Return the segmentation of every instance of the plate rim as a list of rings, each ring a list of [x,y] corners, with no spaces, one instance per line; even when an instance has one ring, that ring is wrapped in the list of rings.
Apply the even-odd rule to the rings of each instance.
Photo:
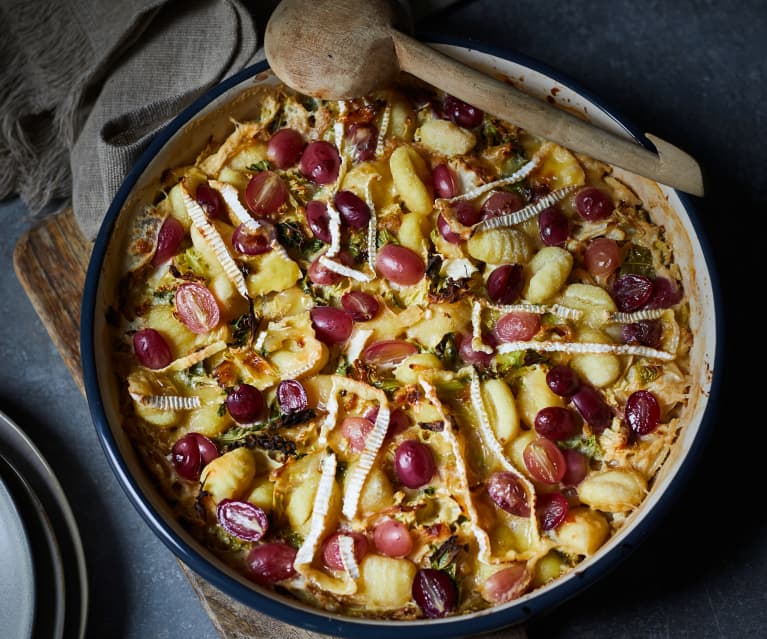
[[[80,337],[84,380],[90,412],[103,450],[121,486],[134,506],[153,531],[174,554],[205,580],[247,606],[285,622],[310,630],[350,637],[365,632],[376,638],[389,637],[394,629],[402,639],[457,637],[487,632],[522,623],[534,616],[552,610],[604,577],[630,555],[640,542],[663,517],[688,481],[713,428],[715,408],[721,384],[724,328],[722,313],[716,312],[714,349],[711,362],[713,373],[704,411],[694,439],[668,487],[653,506],[652,511],[630,531],[619,545],[572,579],[553,588],[521,606],[490,610],[486,614],[416,622],[398,622],[394,625],[378,624],[373,620],[328,617],[320,610],[308,610],[291,606],[241,583],[207,560],[166,525],[163,518],[147,501],[119,451],[118,445],[111,431],[99,390],[94,333],[100,271],[116,220],[133,187],[152,159],[171,137],[207,105],[226,92],[269,68],[268,63],[264,61],[248,67],[209,89],[179,114],[156,135],[123,181],[110,205],[95,241],[88,268],[82,305]],[[421,39],[436,44],[450,45],[476,51],[518,64],[545,75],[589,100],[643,146],[650,145],[637,127],[598,97],[562,72],[528,56],[503,48],[473,41],[426,32]],[[703,258],[710,280],[715,309],[721,308],[720,284],[712,259],[713,254],[691,198],[675,190],[703,249]]]

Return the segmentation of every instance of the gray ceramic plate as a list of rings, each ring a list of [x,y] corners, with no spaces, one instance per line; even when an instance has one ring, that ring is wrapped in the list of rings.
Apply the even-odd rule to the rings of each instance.
[[[24,524],[13,497],[1,477],[0,479],[0,561],[1,568],[0,573],[0,626],[8,637],[23,639],[32,636],[35,614],[35,578],[31,547]]]
[[[61,637],[81,639],[85,636],[89,595],[85,557],[78,527],[65,493],[48,463],[27,435],[0,410],[0,477],[15,488],[14,494],[19,507],[16,511],[23,510],[28,532],[27,542],[34,550],[35,566],[30,562],[30,574],[37,574],[38,588],[32,587],[40,599],[39,614],[35,620],[33,606],[30,613],[34,624],[35,637]],[[7,582],[20,591],[18,576],[6,569],[5,555],[0,551],[0,620],[3,637],[28,637],[32,635],[11,632],[4,615],[6,604],[3,587],[5,576],[10,576]],[[19,609],[7,605],[13,612],[13,623],[19,615]],[[0,520],[5,522],[5,516],[0,505]],[[7,532],[0,529],[0,538]]]

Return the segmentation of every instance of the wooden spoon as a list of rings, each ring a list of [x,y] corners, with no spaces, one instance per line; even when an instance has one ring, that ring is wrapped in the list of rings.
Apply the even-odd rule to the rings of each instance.
[[[398,15],[395,3],[385,0],[283,0],[272,13],[265,31],[265,51],[267,59],[274,72],[285,84],[302,93],[324,99],[349,99],[363,96],[391,82],[400,71],[404,71],[464,101],[540,136],[569,148],[686,192],[702,196],[704,191],[700,167],[694,159],[682,150],[651,134],[645,134],[658,150],[657,155],[637,143],[599,128],[571,114],[525,94],[503,82],[483,74],[423,44],[395,28]]]

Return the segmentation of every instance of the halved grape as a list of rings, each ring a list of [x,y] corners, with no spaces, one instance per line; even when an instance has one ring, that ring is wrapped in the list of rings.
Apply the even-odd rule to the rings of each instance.
[[[343,307],[351,316],[355,321],[362,322],[368,321],[374,318],[378,313],[380,305],[377,299],[370,294],[360,291],[351,291],[343,295],[341,299],[341,303]]]
[[[657,428],[660,418],[660,407],[658,401],[650,391],[640,390],[631,394],[626,402],[625,413],[625,418],[632,430],[639,435],[646,435],[652,432]]]
[[[547,484],[556,484],[562,479],[566,470],[566,463],[562,453],[555,443],[548,439],[542,437],[538,437],[527,445],[523,452],[523,457],[527,470],[533,478]]]
[[[653,293],[645,308],[652,309],[662,309],[669,308],[679,303],[683,296],[683,291],[677,284],[666,278],[658,276],[653,280]]]
[[[458,194],[457,189],[456,178],[451,168],[445,164],[440,164],[435,167],[432,172],[432,186],[436,197],[448,199],[453,197]]]
[[[592,222],[601,220],[610,216],[614,209],[614,205],[610,196],[603,191],[595,187],[584,187],[578,191],[575,197],[575,206],[578,213],[583,219]]]
[[[375,125],[366,123],[352,123],[348,128],[346,136],[353,148],[353,157],[356,162],[362,162],[375,159],[375,153],[377,145],[378,134],[378,130]]]
[[[531,513],[526,491],[520,477],[509,471],[498,471],[491,474],[487,482],[487,491],[489,496],[496,505],[503,510],[512,514],[523,517],[528,517]]]
[[[572,401],[581,415],[595,433],[599,434],[611,425],[613,417],[613,411],[605,402],[600,393],[591,386],[581,385],[577,391],[572,396]]]
[[[374,541],[377,550],[383,554],[390,557],[404,557],[412,552],[414,546],[414,542],[409,530],[404,524],[394,519],[386,518],[380,523],[376,525],[374,532]]]
[[[376,261],[376,269],[383,277],[396,284],[404,286],[415,285],[425,276],[425,265],[421,257],[413,251],[405,247],[393,244],[387,244],[380,249]]]
[[[579,421],[570,409],[566,407],[552,406],[547,406],[537,412],[534,422],[536,432],[541,436],[551,440],[559,440],[568,439],[576,435],[580,429],[580,425]]]
[[[350,315],[345,311],[341,309],[330,307],[313,307],[310,312],[312,324],[318,339],[328,344],[340,344],[346,341],[351,334],[353,327],[353,321]]]
[[[556,394],[563,397],[570,397],[577,391],[580,386],[580,381],[577,374],[571,367],[564,365],[554,365],[548,372],[546,376],[546,382],[550,389]]]
[[[524,207],[524,201],[521,196],[516,193],[505,191],[494,191],[482,205],[480,212],[480,219],[484,220],[512,213],[517,211]]]
[[[198,282],[185,282],[178,287],[175,294],[175,304],[176,314],[183,324],[193,332],[199,334],[207,333],[218,325],[220,320],[220,311],[217,301],[208,288]]]
[[[459,244],[463,241],[461,237],[450,228],[449,224],[442,214],[439,214],[437,220],[437,229],[443,239],[452,244]]]
[[[494,303],[510,305],[515,303],[521,294],[524,283],[524,267],[520,264],[505,264],[494,269],[487,280],[487,285],[488,295]]]
[[[230,414],[235,421],[242,424],[247,424],[262,421],[265,415],[265,411],[266,405],[262,394],[258,389],[251,385],[245,383],[241,383],[234,386],[229,392],[226,399],[226,405]]]
[[[482,592],[484,597],[492,603],[498,604],[507,602],[519,597],[525,590],[529,582],[529,577],[527,571],[526,562],[513,562],[513,564],[494,573],[488,578],[482,586]]]
[[[360,533],[348,531],[337,531],[328,537],[323,545],[322,554],[323,561],[326,566],[332,570],[345,570],[340,550],[340,541],[342,537],[350,537],[353,541],[353,552],[355,559],[359,564],[368,550],[368,542],[366,537]]]
[[[494,332],[499,340],[509,342],[521,340],[526,341],[532,339],[538,332],[541,326],[540,317],[536,314],[519,311],[513,311],[502,316],[496,324]]]
[[[329,216],[326,204],[318,200],[312,200],[306,204],[305,215],[308,225],[314,236],[326,243],[331,243],[332,239],[329,226]]]
[[[354,452],[361,453],[364,449],[368,435],[372,432],[374,425],[372,421],[364,417],[357,417],[351,416],[345,418],[341,424],[340,429],[341,434],[348,440],[350,449]]]
[[[277,397],[281,412],[287,415],[299,412],[305,410],[308,405],[308,399],[306,391],[300,381],[291,379],[281,381],[277,388]]]
[[[267,531],[269,527],[268,515],[263,509],[246,501],[231,499],[223,499],[218,505],[216,510],[218,522],[227,533],[239,539],[252,542],[259,541]]]
[[[297,552],[295,548],[281,542],[273,542],[254,547],[247,556],[246,563],[250,579],[261,585],[271,585],[289,578],[295,575],[294,564]]]
[[[300,163],[300,169],[302,174],[315,183],[321,185],[334,183],[338,177],[341,161],[339,154],[334,145],[328,142],[319,140],[312,142],[307,146],[302,155]]]
[[[485,112],[451,95],[446,95],[444,102],[444,109],[449,118],[456,124],[465,128],[474,128],[482,124]]]
[[[179,246],[185,235],[184,228],[180,222],[172,216],[168,216],[163,223],[158,234],[155,252],[152,261],[152,266],[157,266],[164,263],[177,254]]]
[[[334,199],[335,205],[338,210],[343,221],[350,227],[354,229],[360,229],[366,227],[370,219],[370,211],[367,203],[351,191],[344,190],[337,192]]]
[[[445,616],[454,610],[457,604],[458,594],[457,588],[452,578],[445,571],[430,569],[419,569],[414,579],[412,589],[412,597],[428,618],[439,618]]]
[[[239,253],[246,255],[258,255],[269,252],[272,248],[270,239],[266,233],[260,232],[252,232],[243,224],[239,224],[232,235],[232,244],[234,249]]]
[[[600,237],[590,241],[586,247],[584,253],[584,262],[587,270],[591,275],[596,276],[607,277],[617,270],[620,265],[620,253],[616,241],[610,238]]]
[[[419,488],[429,482],[436,471],[436,465],[431,450],[427,445],[415,440],[406,440],[399,445],[395,453],[394,463],[397,476],[401,483],[410,488]]]
[[[281,176],[274,172],[269,170],[260,172],[252,177],[246,188],[245,199],[249,209],[260,216],[275,213],[286,203],[289,192],[288,188]]]
[[[567,499],[560,493],[551,493],[538,496],[536,506],[536,514],[542,530],[546,531],[556,529],[565,519],[569,510]]]
[[[135,332],[132,339],[134,352],[138,361],[142,366],[155,370],[163,368],[172,362],[172,355],[169,347],[166,341],[156,329],[146,328]]]
[[[267,147],[267,158],[278,168],[285,169],[295,165],[298,161],[306,144],[302,135],[297,130],[289,128],[283,128],[276,132],[269,141]]]
[[[630,273],[617,277],[613,285],[613,296],[620,311],[627,312],[632,312],[640,309],[651,299],[653,292],[653,282],[648,278],[639,274]]]
[[[171,451],[171,461],[177,473],[185,479],[192,481],[198,480],[205,465],[220,455],[217,448],[210,439],[198,433],[189,433],[176,441]]]
[[[558,206],[554,205],[545,209],[540,213],[538,218],[539,230],[539,236],[544,245],[562,247],[564,246],[569,236],[569,223],[568,219],[561,211]]]
[[[201,182],[198,186],[195,192],[195,199],[199,205],[203,208],[209,218],[227,221],[227,215],[223,200],[219,192],[211,187],[207,182]]]

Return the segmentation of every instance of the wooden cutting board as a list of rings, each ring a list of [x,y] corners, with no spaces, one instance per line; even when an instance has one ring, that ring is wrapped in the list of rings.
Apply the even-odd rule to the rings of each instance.
[[[80,309],[87,267],[92,246],[82,235],[71,210],[67,209],[46,219],[22,236],[15,247],[14,256],[15,271],[42,322],[83,394],[84,392],[79,345]],[[181,566],[214,626],[223,639],[320,639],[326,636],[284,624],[243,605],[216,589],[179,561]],[[523,628],[513,628],[486,637],[490,639],[525,639],[526,634]]]

